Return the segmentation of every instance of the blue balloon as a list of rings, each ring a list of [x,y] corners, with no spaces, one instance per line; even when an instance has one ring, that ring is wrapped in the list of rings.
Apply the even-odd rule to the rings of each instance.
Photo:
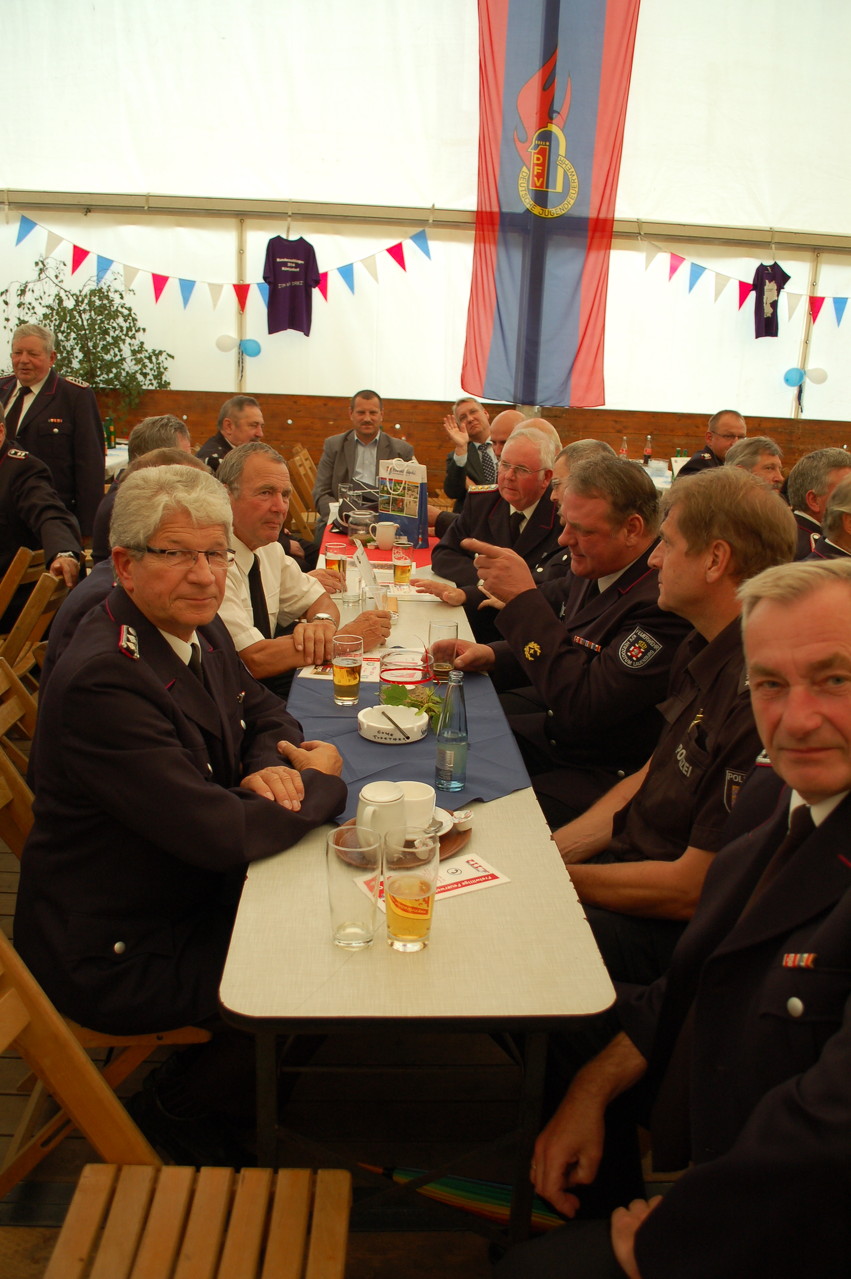
[[[256,339],[244,339],[240,341],[240,348],[244,355],[251,357],[257,357],[261,352],[261,344]]]
[[[790,387],[796,387],[801,385],[805,376],[804,370],[800,368],[794,367],[789,369],[785,372],[783,380]]]

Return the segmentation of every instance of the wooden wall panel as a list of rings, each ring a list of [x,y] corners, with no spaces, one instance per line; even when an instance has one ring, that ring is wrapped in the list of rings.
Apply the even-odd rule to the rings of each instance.
[[[703,442],[707,418],[702,414],[637,412],[621,410],[553,408],[543,413],[552,422],[565,444],[583,437],[603,438],[617,450],[625,434],[631,458],[641,458],[646,435],[651,433],[654,457],[670,457],[681,447],[693,453]],[[258,397],[264,414],[267,441],[287,457],[293,443],[303,443],[318,462],[325,437],[349,429],[348,401],[335,397],[265,395]],[[450,405],[436,401],[387,399],[384,404],[384,429],[413,443],[417,458],[429,468],[429,489],[440,494],[448,446],[441,422]],[[218,393],[170,390],[146,393],[134,413],[125,417],[116,414],[117,433],[123,436],[144,416],[167,413],[185,418],[196,448],[214,433],[217,415],[224,398]],[[775,440],[784,451],[784,470],[788,470],[801,455],[817,447],[851,445],[851,423],[783,418],[749,417],[749,435],[766,434]],[[110,413],[111,397],[106,392],[98,395],[102,413]],[[492,417],[504,406],[494,406],[490,411]]]

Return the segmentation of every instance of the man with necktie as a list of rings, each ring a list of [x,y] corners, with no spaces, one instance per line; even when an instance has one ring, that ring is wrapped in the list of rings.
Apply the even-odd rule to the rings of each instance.
[[[462,397],[454,403],[452,413],[444,418],[444,429],[454,448],[447,458],[444,491],[446,495],[454,500],[454,510],[459,513],[463,508],[468,490],[471,486],[494,485],[497,480],[497,455],[492,444],[489,416],[483,405],[472,397]]]
[[[603,1118],[611,1102],[633,1100],[651,1129],[655,1167],[685,1169],[663,1197],[615,1209],[611,1219],[572,1224],[507,1256],[494,1271],[499,1279],[597,1279],[626,1275],[633,1279],[715,1279],[723,1275],[770,1275],[775,1279],[832,1279],[847,1272],[851,1253],[851,1194],[847,1156],[851,1137],[851,1000],[851,565],[843,559],[772,567],[741,586],[744,640],[754,714],[764,747],[784,786],[778,795],[766,787],[767,808],[753,828],[719,853],[708,873],[701,904],[677,947],[669,974],[648,987],[623,991],[616,1007],[622,1029],[605,1049],[576,1075],[560,1107],[537,1141],[530,1173],[535,1187],[568,1218],[577,1211],[575,1188],[594,1181],[604,1157]]]
[[[50,330],[35,324],[24,324],[13,333],[11,359],[14,375],[0,380],[0,401],[5,407],[7,436],[12,446],[27,451],[47,465],[60,499],[77,520],[84,538],[91,536],[95,513],[104,495],[104,436],[95,396],[88,384],[74,379],[61,377],[54,368],[56,358],[54,336]]]

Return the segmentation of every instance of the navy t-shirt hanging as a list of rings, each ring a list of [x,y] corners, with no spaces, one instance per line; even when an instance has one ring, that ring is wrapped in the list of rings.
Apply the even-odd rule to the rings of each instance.
[[[295,328],[306,335],[310,332],[312,316],[312,290],[318,285],[320,276],[313,246],[302,237],[295,241],[277,235],[268,241],[263,278],[269,289],[267,314],[269,334]]]
[[[780,294],[790,277],[776,261],[770,265],[761,264],[757,267],[753,280],[753,285],[755,296],[755,338],[777,336],[779,329],[778,304]]]

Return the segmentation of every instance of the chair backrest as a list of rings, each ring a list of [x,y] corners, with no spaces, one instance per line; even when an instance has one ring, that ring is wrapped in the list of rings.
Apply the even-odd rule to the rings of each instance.
[[[41,574],[21,612],[5,639],[0,642],[0,654],[19,675],[29,670],[36,662],[35,649],[67,593],[67,588],[61,580],[48,573]]]
[[[314,510],[313,491],[315,480],[315,468],[309,458],[305,459],[304,453],[297,453],[294,448],[288,464],[292,486],[294,490],[298,495],[305,510],[310,511]]]
[[[160,1167],[161,1161],[79,1043],[5,936],[0,931],[0,1052],[13,1047],[70,1117],[103,1160],[114,1163],[132,1163]]]
[[[26,776],[28,764],[28,751],[23,750],[20,743],[31,744],[35,729],[37,710],[35,698],[24,686],[4,658],[0,657],[0,741],[8,756],[22,777]]]
[[[0,582],[0,617],[5,613],[20,586],[34,583],[45,570],[44,555],[42,549],[32,550],[27,547],[19,548]]]
[[[316,515],[306,508],[297,490],[294,485],[290,500],[287,527],[293,531],[299,536],[309,541],[313,540]]]
[[[32,807],[33,795],[26,782],[8,757],[5,750],[0,746],[0,836],[19,860],[33,823]]]
[[[300,443],[297,443],[292,446],[291,456],[299,459],[299,463],[305,474],[309,477],[311,489],[315,483],[317,472],[316,464],[306,446]]]

